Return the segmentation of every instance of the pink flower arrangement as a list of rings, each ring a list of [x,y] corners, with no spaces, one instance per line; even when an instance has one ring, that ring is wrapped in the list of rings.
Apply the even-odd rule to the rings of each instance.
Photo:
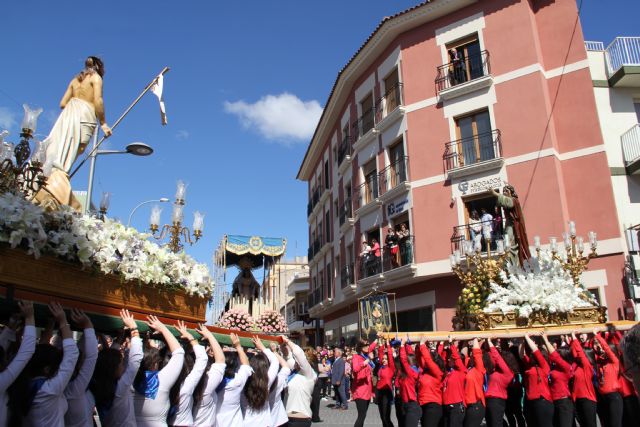
[[[282,315],[275,311],[267,311],[262,314],[256,322],[256,327],[266,333],[287,333],[288,329],[287,325]]]
[[[218,323],[218,326],[228,329],[232,329],[244,331],[248,331],[252,329],[254,325],[254,320],[246,311],[236,308],[232,308],[224,313]]]

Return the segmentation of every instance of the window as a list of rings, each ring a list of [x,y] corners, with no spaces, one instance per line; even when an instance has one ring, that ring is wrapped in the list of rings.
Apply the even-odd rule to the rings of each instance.
[[[327,210],[325,214],[325,243],[328,243],[332,241],[331,234],[330,219],[331,211]]]
[[[458,84],[478,78],[484,75],[483,59],[481,53],[480,46],[477,34],[468,37],[447,45],[446,47],[448,52],[450,63],[450,79],[452,86]]]
[[[325,189],[329,189],[330,187],[329,167],[329,162],[327,159],[324,164],[324,175],[325,185]]]
[[[323,234],[322,233],[323,228],[322,227],[322,223],[320,220],[318,223],[317,232],[318,240],[321,240]]]
[[[404,150],[403,140],[401,139],[389,149],[390,165],[390,170],[391,174],[390,179],[390,188],[394,188],[401,183],[407,180],[406,167],[406,163],[405,159]]]
[[[433,331],[433,306],[428,306],[419,309],[401,312],[397,312],[397,331],[402,332],[408,332],[417,330],[424,331]],[[392,316],[392,323],[395,323],[396,319]]]
[[[463,198],[465,209],[465,225],[457,227],[454,236],[458,241],[457,249],[463,250],[464,249],[459,243],[463,240],[468,240],[481,245],[482,251],[486,251],[486,242],[483,234],[485,230],[489,229],[491,233],[491,248],[496,249],[496,240],[503,238],[504,228],[504,221],[501,209],[497,206],[495,196],[484,193],[479,195],[471,197]]]
[[[326,278],[326,286],[327,286],[326,290],[324,294],[325,295],[325,299],[328,298],[332,298],[333,296],[333,277],[332,264],[328,263],[325,270]]]
[[[373,96],[371,92],[370,93],[365,97],[364,97],[360,103],[362,115],[361,116],[361,132],[363,136],[365,134],[374,127],[374,122]]]
[[[398,69],[396,68],[384,79],[385,99],[386,97],[385,106],[385,115],[388,114],[397,108],[401,104],[399,82]]]
[[[459,166],[474,164],[478,162],[496,158],[496,151],[494,145],[489,113],[486,109],[478,112],[465,116],[456,119],[457,149],[459,162]]]
[[[365,181],[364,188],[364,204],[368,204],[378,197],[377,169],[376,168],[376,159],[373,159],[367,163],[363,167],[363,172]]]

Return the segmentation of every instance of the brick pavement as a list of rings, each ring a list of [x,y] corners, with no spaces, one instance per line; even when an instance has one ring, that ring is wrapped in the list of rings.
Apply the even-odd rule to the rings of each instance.
[[[334,405],[333,399],[323,400],[322,399],[320,407],[320,418],[324,421],[321,423],[314,423],[313,426],[319,427],[342,426],[348,425],[353,426],[357,417],[357,410],[354,402],[349,402],[349,410],[338,410],[332,409]],[[367,416],[364,426],[382,426],[377,405],[371,403],[368,410]],[[395,411],[392,407],[392,420],[395,426],[397,426],[397,421],[395,415]]]

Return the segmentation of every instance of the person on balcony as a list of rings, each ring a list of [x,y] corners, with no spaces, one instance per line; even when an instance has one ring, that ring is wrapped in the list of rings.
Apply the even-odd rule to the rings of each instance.
[[[482,233],[483,229],[482,222],[477,211],[473,210],[471,213],[470,218],[468,224],[471,240],[474,244],[474,248],[481,246]]]
[[[452,48],[448,50],[449,60],[449,78],[451,86],[454,86],[461,83],[465,81],[464,70],[464,65],[462,59],[459,54],[456,48]]]
[[[410,232],[408,228],[407,223],[402,223],[400,226],[400,230],[396,234],[399,239],[400,252],[401,264],[404,265],[408,264],[412,262],[412,242],[410,238]]]
[[[385,245],[389,253],[389,257],[391,261],[392,268],[397,268],[399,265],[399,239],[394,230],[393,227],[389,227],[387,234],[385,238]]]
[[[493,222],[493,240],[495,241],[502,238],[504,233],[503,220],[502,212],[500,207],[496,206],[494,207]]]
[[[493,216],[488,212],[486,208],[482,207],[481,210],[481,217],[482,231],[483,239],[485,240],[484,245],[486,250],[489,243],[486,239],[488,236],[493,237]]]
[[[380,264],[381,250],[380,245],[377,240],[378,239],[372,238],[371,243],[371,253],[373,256],[371,258],[373,266],[372,265],[373,274],[378,274],[380,271]]]

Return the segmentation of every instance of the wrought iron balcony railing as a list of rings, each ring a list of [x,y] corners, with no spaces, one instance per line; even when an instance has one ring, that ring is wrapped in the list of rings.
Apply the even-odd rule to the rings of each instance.
[[[354,278],[354,272],[353,270],[354,266],[352,262],[351,264],[345,265],[341,270],[341,288],[345,288],[345,287],[355,283]]]
[[[377,124],[397,108],[403,105],[403,86],[401,82],[395,83],[395,85],[388,89],[386,93],[377,100],[375,107],[375,123]]]
[[[352,152],[351,145],[351,141],[348,134],[343,138],[338,147],[337,158],[337,165],[341,165],[344,160],[346,156],[350,156]]]
[[[367,110],[363,112],[361,116],[351,125],[351,130],[352,140],[354,143],[360,139],[360,137],[366,135],[370,130],[374,128],[375,124],[375,107],[372,107]]]
[[[385,168],[378,174],[379,190],[379,194],[381,195],[403,183],[408,180],[408,156],[403,157],[398,159]]]
[[[447,171],[502,157],[501,138],[501,133],[498,129],[475,135],[446,143],[443,158],[444,164]]]
[[[365,182],[355,188],[354,193],[354,209],[356,210],[374,201],[378,198],[379,194],[378,175],[374,174],[369,176]]]
[[[344,223],[345,223],[347,219],[353,218],[352,210],[352,206],[351,199],[347,198],[339,209],[339,223],[341,227]]]
[[[460,84],[490,75],[490,69],[489,52],[485,50],[475,55],[471,55],[438,67],[437,68],[437,75],[435,81],[437,93],[438,92],[451,88]]]
[[[413,249],[414,247],[414,235],[404,237],[400,238],[397,245],[397,250],[385,245],[382,249],[383,272],[385,272],[407,265],[414,263]]]
[[[461,254],[465,253],[464,241],[469,241],[474,242],[474,246],[478,242],[481,246],[481,252],[486,252],[487,250],[486,242],[481,227],[476,227],[476,230],[473,229],[474,227],[468,224],[462,225],[454,226],[451,238],[451,251],[459,250]],[[492,251],[496,249],[496,241],[503,238],[503,223],[498,226],[492,221],[492,228],[491,247]]]

